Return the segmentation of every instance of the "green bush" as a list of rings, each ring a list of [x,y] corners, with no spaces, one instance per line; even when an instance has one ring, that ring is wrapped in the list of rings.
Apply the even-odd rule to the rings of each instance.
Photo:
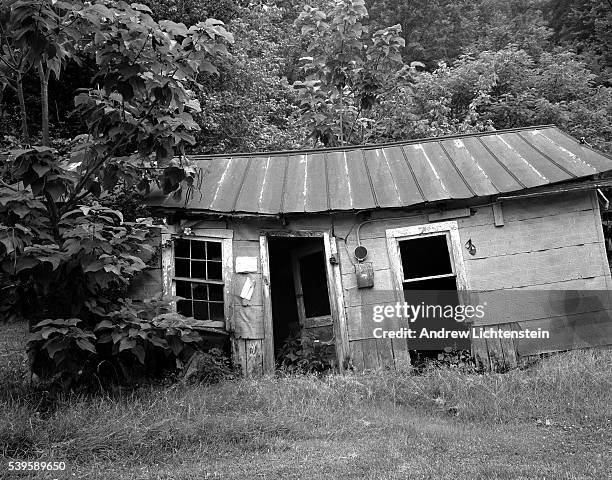
[[[220,348],[212,348],[206,352],[198,352],[192,355],[184,370],[184,380],[188,383],[198,383],[206,385],[214,384],[226,380],[237,378],[237,371],[232,365],[229,357]]]
[[[103,387],[110,384],[124,384],[181,370],[188,360],[203,344],[203,336],[195,329],[200,322],[167,311],[169,307],[161,301],[136,304],[125,301],[122,309],[103,316],[95,322],[87,322],[78,318],[45,320],[35,325],[27,347],[32,371],[45,382],[65,389],[78,385],[97,385]],[[160,314],[160,310],[167,310]]]
[[[301,374],[316,373],[322,373],[331,370],[333,365],[334,346],[319,342],[314,336],[308,335],[303,338],[300,336],[291,336],[287,338],[281,347],[277,355],[277,363],[280,370],[287,373],[297,373]]]

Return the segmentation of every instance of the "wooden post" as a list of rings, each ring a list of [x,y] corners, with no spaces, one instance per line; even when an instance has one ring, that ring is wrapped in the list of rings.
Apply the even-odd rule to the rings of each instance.
[[[162,248],[161,257],[162,281],[162,292],[164,296],[174,295],[173,280],[172,282],[173,272],[173,251],[171,233],[161,233],[161,244]]]
[[[342,286],[341,274],[339,264],[332,264],[329,259],[333,256],[338,257],[336,238],[330,236],[329,232],[324,232],[323,236],[325,249],[325,261],[331,310],[333,321],[333,328],[338,365],[339,370],[343,372],[345,368],[345,364],[350,357],[349,342],[343,291]]]
[[[493,205],[494,223],[496,227],[504,226],[504,222],[503,213],[501,202],[500,202],[493,203]]]
[[[269,259],[268,238],[264,235],[260,235],[260,255],[262,278],[262,288],[263,310],[264,317],[263,320],[264,333],[263,346],[263,368],[264,374],[270,374],[274,373],[274,344],[273,329],[272,308],[270,286],[270,270]]]

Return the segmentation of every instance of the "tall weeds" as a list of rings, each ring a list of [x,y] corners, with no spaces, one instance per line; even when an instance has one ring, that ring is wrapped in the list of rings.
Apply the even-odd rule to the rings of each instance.
[[[610,425],[612,417],[612,350],[588,350],[555,355],[524,371],[517,370],[504,374],[469,374],[450,369],[431,369],[418,376],[403,372],[389,371],[321,377],[311,376],[281,376],[256,379],[241,379],[207,387],[197,386],[150,387],[114,396],[89,397],[64,395],[49,401],[43,393],[31,391],[14,379],[0,394],[0,455],[22,458],[45,455],[75,460],[97,456],[105,458],[134,457],[151,460],[180,451],[248,449],[266,449],[283,448],[283,443],[308,438],[333,438],[354,435],[362,426],[394,413],[450,416],[461,422],[497,423],[526,422],[548,419],[556,423],[583,425]]]

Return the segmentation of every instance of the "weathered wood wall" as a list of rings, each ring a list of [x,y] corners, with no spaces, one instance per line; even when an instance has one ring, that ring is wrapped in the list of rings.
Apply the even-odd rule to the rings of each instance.
[[[612,344],[612,321],[609,306],[582,302],[569,314],[560,307],[576,299],[564,296],[567,291],[610,290],[612,286],[605,249],[597,199],[593,192],[578,192],[507,201],[498,206],[489,205],[471,207],[472,215],[456,218],[463,247],[470,238],[477,249],[474,256],[463,253],[469,289],[478,292],[476,301],[487,302],[487,314],[478,325],[499,325],[503,328],[544,328],[550,330],[551,340],[487,341],[475,342],[474,349],[485,364],[500,360],[515,364],[520,357],[587,346]],[[374,339],[371,304],[394,304],[397,300],[386,242],[386,229],[426,224],[434,218],[427,214],[385,210],[373,212],[360,231],[361,243],[367,247],[374,270],[374,289],[357,289],[352,254],[356,244],[357,221],[354,214],[316,215],[289,218],[283,223],[276,219],[258,218],[211,221],[188,221],[189,226],[200,228],[220,228],[233,230],[233,257],[246,256],[259,258],[257,272],[232,275],[232,324],[234,353],[246,374],[257,375],[264,371],[264,311],[262,295],[262,276],[259,238],[265,231],[330,231],[337,240],[345,311],[353,367],[358,370],[386,367],[401,368],[409,363],[407,340]],[[247,275],[256,283],[252,300],[246,301],[238,296]],[[383,323],[384,328],[398,328],[405,325]],[[544,295],[552,296],[547,303]]]
[[[485,317],[475,325],[498,325],[503,329],[542,329],[550,331],[550,339],[496,340],[481,340],[473,346],[488,367],[500,363],[516,364],[519,357],[583,347],[612,344],[612,318],[608,293],[611,283],[597,200],[592,191],[545,197],[504,201],[501,207],[504,225],[496,226],[493,206],[474,207],[470,216],[457,218],[462,246],[470,239],[477,248],[475,256],[464,254],[467,278],[473,301],[487,304]],[[387,229],[428,223],[428,215],[409,218],[379,221],[363,225],[360,242],[368,248],[375,272],[375,287],[371,290],[357,290],[349,256],[356,243],[354,228],[349,237],[348,250],[340,247],[349,334],[354,365],[361,370],[405,361],[406,340],[374,339],[369,305],[396,302],[396,297],[388,292],[393,288],[385,235]],[[342,238],[351,229],[351,225],[336,225],[336,235]],[[374,216],[390,216],[389,211]],[[394,328],[391,324],[383,323],[385,328]]]
[[[479,303],[488,302],[487,315],[476,325],[501,325],[505,329],[542,329],[550,332],[550,339],[484,340],[475,341],[473,347],[485,365],[511,364],[521,357],[571,349],[612,344],[612,321],[609,292],[612,285],[605,247],[596,192],[582,192],[538,199],[527,199],[504,202],[502,206],[504,226],[493,227],[493,210],[484,210],[471,217],[458,220],[462,239],[471,238],[477,248],[475,256],[465,255],[469,288],[479,292]]]
[[[248,376],[260,376],[263,372],[263,341],[264,337],[261,262],[259,251],[259,229],[261,221],[249,222],[204,220],[200,221],[188,221],[183,223],[184,226],[189,226],[194,229],[228,229],[233,231],[232,249],[234,265],[237,257],[254,257],[258,259],[256,272],[240,273],[233,273],[231,282],[229,286],[231,303],[230,308],[232,313],[231,318],[230,330],[232,334],[232,348],[234,358],[240,363],[242,371]],[[253,294],[250,300],[242,299],[239,294],[248,277],[255,283]]]

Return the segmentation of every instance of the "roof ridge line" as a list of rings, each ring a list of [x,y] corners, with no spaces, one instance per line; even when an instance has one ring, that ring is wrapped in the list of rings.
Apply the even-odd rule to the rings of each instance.
[[[294,155],[340,151],[345,151],[357,149],[373,149],[394,146],[402,146],[414,144],[431,142],[468,137],[478,137],[503,133],[548,128],[555,128],[559,130],[559,127],[553,124],[545,124],[525,127],[517,127],[490,131],[466,133],[432,137],[427,137],[416,139],[411,139],[389,142],[355,145],[347,145],[335,147],[308,149],[300,149],[269,151],[207,154],[195,154],[187,155],[188,158],[199,157],[194,160],[203,160],[211,158],[216,158],[239,157],[245,156],[250,157],[269,156]]]

